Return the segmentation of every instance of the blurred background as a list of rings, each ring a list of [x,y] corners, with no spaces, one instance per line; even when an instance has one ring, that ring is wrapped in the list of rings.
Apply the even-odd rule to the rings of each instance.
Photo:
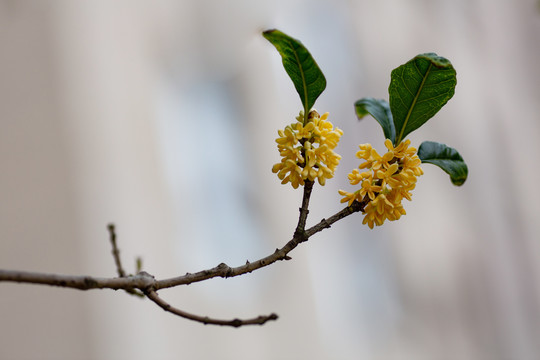
[[[450,59],[458,72],[456,95],[430,122],[409,137],[417,147],[424,140],[440,141],[458,149],[469,165],[469,179],[461,189],[453,186],[444,172],[427,164],[402,219],[372,230],[361,225],[362,215],[350,216],[291,252],[292,259],[239,278],[214,280],[159,292],[164,299],[186,311],[219,318],[248,317],[277,312],[281,319],[263,326],[234,329],[205,326],[169,315],[148,301],[107,290],[82,291],[5,283],[0,284],[0,359],[397,359],[540,359],[540,172],[538,165],[540,125],[540,10],[535,0],[448,0],[126,1],[62,1],[0,0],[0,268],[105,277],[116,276],[106,226],[114,221],[125,268],[133,273],[137,256],[142,256],[144,269],[159,278],[198,271],[225,262],[233,267],[269,254],[289,240],[296,224],[302,192],[282,185],[270,169],[279,159],[274,140],[279,129],[292,122],[302,106],[273,46],[260,35],[263,30],[275,27],[304,42],[325,74],[329,85],[315,105],[319,112],[330,112],[330,120],[345,132],[337,151],[343,158],[334,178],[323,188],[316,185],[311,202],[308,227],[342,209],[338,189],[352,190],[345,176],[360,163],[354,156],[359,143],[369,142],[383,150],[383,132],[372,118],[357,122],[352,103],[362,97],[386,98],[391,70],[420,53],[435,52]]]

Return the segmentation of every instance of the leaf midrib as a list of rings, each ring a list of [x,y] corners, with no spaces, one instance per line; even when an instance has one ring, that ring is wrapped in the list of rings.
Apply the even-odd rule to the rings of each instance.
[[[306,81],[303,67],[301,63],[296,49],[291,41],[287,40],[288,45],[292,49],[300,71],[304,93],[304,119],[303,123],[305,126],[308,118],[308,110],[310,109],[307,109],[308,101],[307,82]]]
[[[416,94],[410,107],[402,127],[399,135],[396,139],[396,143],[394,145],[398,145],[402,140],[403,135],[406,127],[411,115],[417,101],[426,81],[433,66],[433,63],[430,62],[429,66],[418,89]]]

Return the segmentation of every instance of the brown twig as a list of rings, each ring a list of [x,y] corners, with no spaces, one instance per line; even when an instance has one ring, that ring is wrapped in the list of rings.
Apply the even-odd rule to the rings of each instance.
[[[117,246],[116,239],[115,225],[111,223],[107,226],[110,236],[110,240],[112,248],[112,253],[116,266],[117,272],[119,277],[125,277],[126,275],[121,263],[120,254],[119,250]]]
[[[313,181],[306,180],[304,186],[304,190],[303,194],[302,205],[299,210],[300,211],[299,220],[293,237],[303,241],[308,240],[305,237],[304,231],[307,219],[309,212],[309,202],[314,183]]]
[[[305,241],[315,234],[329,227],[336,222],[356,212],[362,211],[367,203],[354,201],[352,205],[345,208],[327,219],[323,219],[316,225],[304,231],[302,236],[299,239],[296,235],[280,249],[276,249],[274,253],[270,255],[253,262],[248,262],[244,265],[232,268],[223,263],[211,269],[205,270],[195,273],[188,273],[182,276],[161,280],[157,280],[154,286],[156,290],[203,281],[211,278],[218,277],[227,278],[242,275],[267,266],[279,260],[285,260],[289,259],[288,254],[301,243]]]
[[[116,237],[115,225],[111,223],[107,226],[110,236],[110,240],[112,248],[112,253],[116,266],[118,275],[121,279],[127,276],[123,268],[120,256],[120,252],[117,246]],[[124,289],[128,293],[140,297],[144,297],[144,294],[140,292],[135,289]]]
[[[179,316],[183,318],[206,324],[225,326],[239,327],[247,325],[262,325],[271,320],[277,320],[278,318],[277,314],[273,313],[269,315],[263,315],[250,319],[240,319],[236,318],[231,320],[226,320],[216,319],[205,316],[194,315],[172,306],[159,297],[155,291],[151,290],[145,293],[147,297],[159,306],[164,310]]]

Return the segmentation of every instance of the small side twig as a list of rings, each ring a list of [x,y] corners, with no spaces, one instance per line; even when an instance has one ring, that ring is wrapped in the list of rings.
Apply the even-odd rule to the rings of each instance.
[[[119,277],[123,277],[127,276],[122,266],[119,249],[118,250],[116,239],[115,225],[111,223],[107,227],[110,236],[110,240],[112,248],[112,253],[115,263],[117,271]]]
[[[236,318],[231,320],[226,320],[216,319],[205,316],[201,316],[189,313],[174,307],[159,297],[157,293],[153,290],[147,290],[145,293],[148,298],[164,310],[183,318],[206,324],[225,326],[238,327],[249,325],[262,325],[271,320],[278,320],[278,315],[274,313],[267,315],[263,315],[250,319],[240,319]]]
[[[112,253],[116,266],[118,275],[121,279],[127,276],[123,268],[120,256],[120,252],[118,248],[116,240],[116,236],[115,225],[111,223],[107,226],[110,236],[110,240],[112,248]],[[130,294],[135,296],[144,297],[144,294],[134,289],[125,289],[126,292]]]

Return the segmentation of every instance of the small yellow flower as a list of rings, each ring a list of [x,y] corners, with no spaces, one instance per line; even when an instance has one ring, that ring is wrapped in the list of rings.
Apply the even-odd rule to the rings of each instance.
[[[340,201],[341,203],[348,202],[348,206],[351,206],[354,201],[357,200],[357,193],[349,193],[345,191],[341,190],[338,191],[340,195],[344,196]]]
[[[361,172],[357,169],[353,169],[351,173],[348,176],[349,181],[351,185],[356,185],[368,177],[371,177],[371,172],[365,172],[359,173]]]
[[[402,199],[401,195],[398,190],[393,189],[390,193],[387,194],[386,198],[393,206],[392,210],[387,212],[387,216],[388,220],[393,221],[398,220],[401,216],[406,214],[406,213],[401,203],[401,199]],[[409,199],[410,201],[410,196]]]
[[[294,133],[292,128],[288,125],[284,130],[279,130],[277,135],[281,136],[275,141],[280,145],[287,146],[292,146],[296,144],[298,140],[297,139]]]
[[[386,139],[384,143],[389,152],[392,152],[396,158],[403,158],[407,156],[411,156],[415,154],[417,149],[413,148],[409,148],[410,142],[410,140],[406,140],[401,142],[398,146],[394,148],[392,142],[388,139]]]
[[[332,123],[327,120],[328,112],[320,116],[316,111],[312,110],[309,115],[307,124],[303,123],[304,113],[300,112],[296,122],[286,126],[284,130],[279,130],[276,141],[281,158],[281,162],[273,165],[272,172],[277,173],[283,184],[290,182],[294,188],[304,184],[305,180],[313,181],[317,180],[320,185],[324,185],[327,179],[332,178],[341,158],[334,150],[343,134],[342,130],[333,127]]]
[[[314,122],[310,122],[305,126],[304,127],[302,123],[296,123],[294,124],[296,129],[296,139],[300,140],[301,139],[309,139],[315,127],[313,123]]]
[[[384,223],[385,219],[384,213],[380,214],[377,210],[377,205],[374,205],[373,202],[369,202],[371,203],[368,203],[364,210],[365,215],[362,223],[368,225],[372,230],[374,226],[374,225],[379,226],[380,226]]]
[[[398,170],[400,166],[396,163],[392,163],[394,164],[388,166],[385,170],[380,170],[376,171],[376,176],[377,178],[382,180],[382,185],[384,186],[392,177]]]
[[[362,183],[361,188],[359,191],[359,193],[362,199],[367,195],[367,196],[370,200],[374,200],[376,196],[376,194],[381,192],[382,190],[382,186],[378,185],[374,185],[372,180],[364,180]]]

